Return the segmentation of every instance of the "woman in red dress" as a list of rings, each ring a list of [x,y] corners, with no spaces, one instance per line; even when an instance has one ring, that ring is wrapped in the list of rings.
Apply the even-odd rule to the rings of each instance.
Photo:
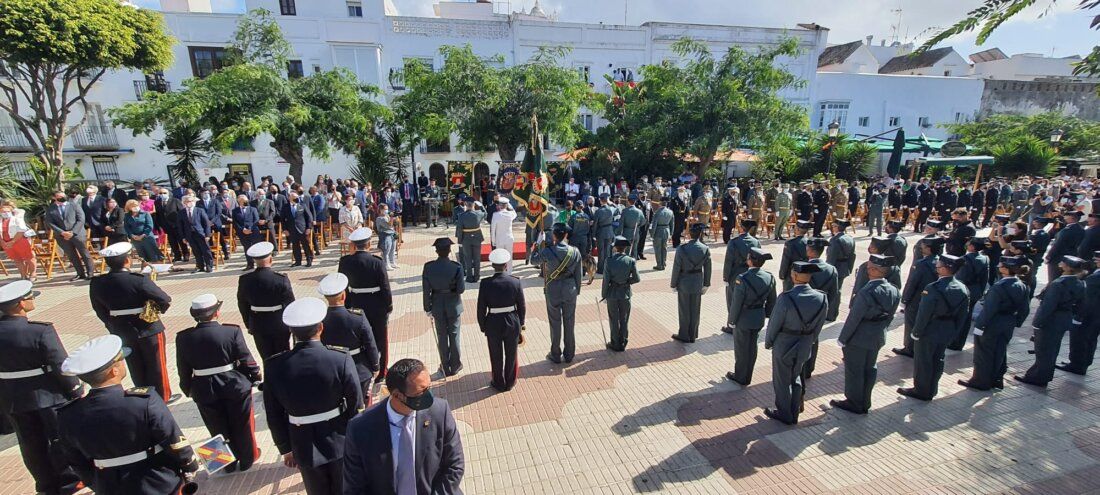
[[[0,245],[6,254],[17,266],[23,279],[36,281],[36,264],[33,249],[27,234],[32,231],[28,228],[24,220],[24,211],[16,208],[14,203],[10,200],[4,200],[0,205]]]

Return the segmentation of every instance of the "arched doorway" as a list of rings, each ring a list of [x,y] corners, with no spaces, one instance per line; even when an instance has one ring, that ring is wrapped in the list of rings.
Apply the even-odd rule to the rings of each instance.
[[[448,182],[446,179],[446,169],[443,164],[436,162],[430,165],[428,173],[430,179],[435,179],[437,186],[445,186]]]
[[[481,187],[482,181],[483,179],[487,180],[489,176],[489,168],[487,164],[483,162],[477,162],[474,167],[474,179],[473,183],[477,188],[478,192],[477,193],[479,198],[484,202],[486,199],[484,195],[484,192]]]

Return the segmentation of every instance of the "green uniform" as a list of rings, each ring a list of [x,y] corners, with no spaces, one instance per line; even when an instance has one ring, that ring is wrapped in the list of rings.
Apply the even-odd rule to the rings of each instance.
[[[775,277],[768,272],[759,268],[753,267],[737,276],[732,285],[732,298],[729,304],[729,322],[734,328],[734,381],[746,386],[751,383],[752,375],[757,357],[757,349],[760,330],[764,327],[765,319],[770,317],[775,306],[777,293]]]
[[[1003,376],[1007,371],[1007,349],[1010,343],[1015,329],[1023,324],[1030,312],[1030,290],[1018,277],[1005,277],[993,284],[983,298],[981,307],[974,319],[974,369],[969,381],[972,387],[983,390],[987,390],[994,387],[1003,388]]]
[[[1065,332],[1072,327],[1079,306],[1083,301],[1085,287],[1084,282],[1072,275],[1063,275],[1050,283],[1038,297],[1041,301],[1032,320],[1032,325],[1035,329],[1035,363],[1027,371],[1023,377],[1025,381],[1044,386],[1053,379],[1056,361]],[[1090,304],[1097,304],[1097,301],[1089,301]]]
[[[823,293],[827,300],[827,308],[825,314],[825,322],[835,321],[839,312],[840,293],[836,268],[820,259],[816,258],[808,261],[820,267],[820,271],[812,273],[809,286]],[[805,393],[805,386],[815,370],[819,344],[816,337],[812,345],[811,354],[803,367],[802,373],[803,377],[803,393]]]
[[[1096,304],[1082,304],[1079,309],[1077,318],[1080,324],[1076,324],[1071,331],[1069,349],[1069,360],[1064,369],[1072,373],[1085,374],[1093,362],[1100,330],[1100,307]],[[1090,302],[1100,301],[1100,269],[1096,269],[1084,279],[1085,287],[1085,293],[1084,300]]]
[[[982,299],[988,286],[989,270],[989,258],[979,252],[968,252],[962,257],[966,261],[954,276],[966,286],[970,296],[968,310],[965,321],[956,337],[947,348],[957,351],[962,350],[969,335],[972,321],[973,310],[978,301]]]
[[[639,254],[638,250],[641,228],[645,221],[645,215],[643,211],[634,205],[624,209],[620,217],[621,235],[631,242],[631,246],[627,250],[627,254],[637,260]]]
[[[570,219],[568,224],[571,230],[569,237],[569,244],[577,248],[581,252],[582,257],[590,255],[591,250],[592,224],[592,219],[583,211],[575,213]]]
[[[842,287],[846,278],[852,273],[856,258],[854,241],[851,235],[844,232],[830,237],[826,252],[826,261],[836,268],[838,279],[838,287]]]
[[[562,243],[553,245],[548,245],[534,252],[532,256],[533,263],[543,265],[543,272],[545,277],[544,294],[551,334],[551,346],[550,357],[556,361],[560,359],[571,363],[575,352],[575,342],[574,333],[576,302],[581,286],[583,272],[580,254],[577,249]],[[564,346],[561,345],[564,335]]]
[[[688,342],[694,342],[698,337],[701,312],[701,298],[705,289],[710,286],[712,270],[712,262],[709,249],[704,243],[698,240],[694,240],[681,244],[676,251],[671,276],[671,287],[677,291],[678,297],[678,312],[679,322],[678,337],[682,340]]]
[[[944,356],[948,345],[955,338],[965,321],[965,314],[968,309],[969,294],[964,285],[953,277],[941,277],[924,288],[914,324],[910,335],[914,343],[914,395],[921,400],[931,400],[938,393],[938,383],[943,373],[944,365]]]
[[[629,331],[628,327],[631,308],[631,285],[640,281],[635,260],[631,257],[623,253],[613,253],[607,263],[601,289],[601,298],[605,300],[609,317],[610,337],[609,348],[618,351],[624,351],[628,343]]]
[[[881,254],[894,257],[895,266],[902,266],[907,258],[907,240],[896,233],[891,233],[886,236],[891,240],[891,244],[887,250]]]
[[[839,335],[838,341],[842,348],[844,367],[844,388],[845,398],[857,408],[865,412],[871,408],[871,393],[877,378],[877,364],[878,353],[885,344],[885,334],[900,303],[900,290],[884,279],[877,279],[868,282],[853,297],[850,311]]]
[[[802,261],[807,261],[806,244],[806,237],[804,235],[791,238],[785,242],[779,269],[778,277],[783,281],[784,291],[790,290],[793,286],[793,282],[791,278],[791,268],[795,262]]]
[[[653,241],[654,254],[656,263],[656,269],[661,270],[665,269],[668,249],[668,242],[675,218],[671,209],[662,206],[653,213],[651,222],[650,231]]]
[[[778,297],[765,334],[765,349],[772,349],[772,382],[775,395],[776,413],[783,422],[796,423],[801,408],[803,395],[802,368],[810,356],[813,344],[817,339],[823,325],[827,308],[826,295],[804,284],[793,287]]]
[[[473,210],[468,210],[459,214],[456,220],[456,238],[461,248],[461,262],[466,282],[477,282],[479,278],[481,247],[484,240],[481,224],[484,219],[484,213]]]
[[[782,238],[782,234],[791,216],[792,198],[790,192],[778,192],[775,198],[776,221],[775,226],[774,239],[778,240]]]
[[[924,288],[935,281],[937,277],[935,266],[938,255],[930,255],[914,262],[911,267],[903,289],[901,302],[904,306],[904,314],[903,354],[912,356],[913,350],[913,341],[911,337],[912,331],[915,324],[919,306],[922,301]]]
[[[463,310],[461,295],[465,290],[462,265],[445,257],[425,263],[422,278],[423,306],[425,311],[430,313],[434,321],[438,349],[443,369],[448,374],[454,373],[461,367],[460,338],[461,316]]]
[[[611,248],[615,236],[614,225],[616,215],[616,211],[611,205],[603,205],[596,210],[593,216],[598,260],[597,273],[602,274],[607,260],[612,252]]]
[[[754,247],[759,248],[760,244],[758,240],[748,233],[744,233],[730,240],[727,246],[723,269],[723,280],[726,284],[726,304],[728,312],[727,329],[732,329],[735,325],[736,319],[733,315],[733,297],[734,287],[739,275],[748,270],[747,262],[750,249]]]
[[[851,298],[849,302],[849,308],[852,305],[857,294],[869,281],[869,277],[867,271],[867,262],[863,262],[856,270]],[[888,274],[883,278],[888,282],[900,290],[902,287],[902,282],[900,276],[900,269],[896,266],[890,266]]]

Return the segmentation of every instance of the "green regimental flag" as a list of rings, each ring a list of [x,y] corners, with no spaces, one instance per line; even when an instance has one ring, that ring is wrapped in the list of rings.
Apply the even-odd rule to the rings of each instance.
[[[456,196],[464,194],[469,195],[472,189],[471,187],[473,163],[466,161],[448,161],[450,188],[450,192],[452,196]]]
[[[542,225],[543,218],[546,214],[549,203],[548,192],[548,187],[549,180],[546,174],[546,165],[540,144],[537,118],[532,115],[531,124],[531,137],[521,167],[521,173],[512,194],[519,205],[525,207],[527,212],[526,219],[528,227],[535,228]]]

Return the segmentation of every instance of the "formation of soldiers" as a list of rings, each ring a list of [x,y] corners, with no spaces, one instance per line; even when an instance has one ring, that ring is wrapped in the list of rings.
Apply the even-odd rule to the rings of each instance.
[[[907,186],[880,182],[869,187],[865,203],[855,185],[804,184],[794,197],[782,186],[749,192],[747,203],[734,185],[720,199],[711,184],[665,188],[660,179],[642,184],[620,200],[603,193],[596,203],[582,198],[528,228],[526,258],[540,270],[550,331],[549,361],[566,366],[575,359],[575,312],[587,261],[602,278],[598,301],[606,307],[610,351],[625,352],[629,346],[631,299],[647,237],[653,242],[654,270],[670,270],[670,288],[677,294],[678,330],[671,338],[688,345],[699,338],[703,296],[712,284],[712,255],[703,237],[713,224],[696,220],[717,210],[726,247],[722,269],[727,317],[721,331],[734,336],[734,366],[726,378],[744,387],[752,383],[761,331],[765,350],[771,350],[775,406],[763,413],[788,425],[797,423],[814,372],[822,328],[839,319],[845,279],[856,274],[838,340],[844,356],[845,394],[831,405],[856,414],[869,413],[879,355],[899,307],[903,313],[903,345],[892,352],[914,359],[913,385],[897,393],[923,401],[935,398],[947,349],[960,350],[973,333],[974,375],[959,384],[979,390],[1004,389],[1007,347],[1015,331],[1030,317],[1030,298],[1041,300],[1032,320],[1035,364],[1015,381],[1045,387],[1059,370],[1084,375],[1093,362],[1100,322],[1100,287],[1100,211],[1083,212],[1080,201],[1049,200],[1050,192],[1076,197],[1075,189],[1049,182],[1017,211],[1015,201],[990,215],[983,207],[998,181],[983,185],[981,201],[969,194],[992,226],[987,237],[978,237],[979,221],[972,208],[961,207],[957,183],[940,181],[941,194],[926,180]],[[285,465],[300,470],[308,494],[340,493],[344,434],[349,420],[372,403],[372,385],[384,381],[389,357],[388,326],[394,303],[388,273],[394,263],[370,253],[374,232],[362,227],[348,236],[353,250],[317,286],[318,298],[296,299],[289,277],[270,268],[274,245],[259,241],[246,250],[251,270],[240,277],[236,299],[245,327],[220,322],[222,302],[209,293],[192,299],[189,312],[197,324],[176,334],[178,390],[193,399],[211,436],[222,435],[236,459],[227,472],[249,470],[260,454],[255,438],[252,389],[262,389],[267,423]],[[173,301],[150,277],[130,271],[130,243],[117,243],[100,250],[109,271],[89,283],[90,304],[110,335],[94,339],[67,356],[52,324],[29,321],[36,294],[30,281],[13,282],[0,288],[0,403],[19,431],[20,447],[40,493],[73,493],[82,483],[101,493],[173,493],[187,486],[200,465],[165,405],[178,401],[166,365],[163,314]],[[456,215],[456,236],[435,239],[436,259],[425,264],[422,276],[423,310],[432,318],[442,376],[463,372],[460,331],[466,283],[479,283],[475,318],[489,348],[492,388],[504,394],[516,386],[527,321],[522,282],[509,272],[516,254],[509,242],[495,243],[487,258],[494,272],[482,279],[480,269],[486,212],[480,204],[469,202]],[[770,255],[756,236],[762,222],[784,222],[796,215],[775,274],[767,270]],[[878,212],[885,234],[870,237],[867,261],[856,267],[856,244],[850,232],[858,212]],[[900,188],[899,197],[916,190],[913,223],[922,232],[911,247],[903,235],[909,212],[892,207],[891,193]],[[1070,333],[1070,360],[1058,364],[1058,352],[1066,332]],[[1034,274],[1046,262],[1049,282],[1040,288]],[[248,332],[260,356],[255,360],[244,341]],[[911,253],[913,262],[903,284],[901,268]],[[128,375],[137,387],[126,390],[120,385]],[[667,265],[668,243],[675,247],[671,267]]]

